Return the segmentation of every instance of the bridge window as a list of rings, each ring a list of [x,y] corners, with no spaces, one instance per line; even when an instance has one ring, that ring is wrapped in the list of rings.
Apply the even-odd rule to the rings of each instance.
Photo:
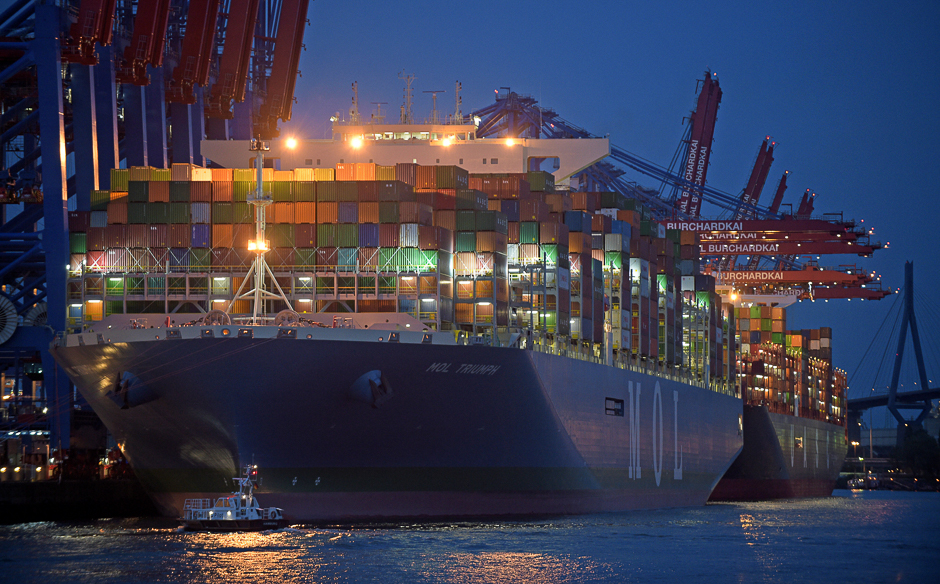
[[[605,415],[623,417],[624,415],[624,400],[612,398],[605,398]]]

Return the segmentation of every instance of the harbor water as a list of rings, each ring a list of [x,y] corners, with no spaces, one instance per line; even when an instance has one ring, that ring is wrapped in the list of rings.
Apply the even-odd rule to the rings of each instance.
[[[828,498],[751,503],[713,504],[698,508],[594,515],[525,521],[308,527],[303,526],[258,533],[211,534],[182,532],[173,521],[161,519],[112,519],[81,523],[44,522],[0,526],[0,581],[14,583],[251,582],[341,583],[350,582],[399,583],[486,583],[749,582],[934,582],[940,553],[940,493],[841,491]]]

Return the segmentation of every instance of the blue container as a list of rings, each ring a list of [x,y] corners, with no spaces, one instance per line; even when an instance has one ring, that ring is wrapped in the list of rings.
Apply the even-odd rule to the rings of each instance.
[[[358,223],[358,203],[354,202],[338,202],[338,223]]]
[[[623,229],[625,222],[618,220],[614,219],[611,223],[611,234],[623,234]]]
[[[168,255],[169,265],[170,271],[180,272],[181,271],[187,271],[189,267],[189,260],[190,256],[188,248],[170,248]]]
[[[759,331],[749,331],[750,333],[750,344],[760,344],[761,340],[761,332]]]
[[[191,247],[196,248],[207,248],[211,247],[210,240],[211,242],[211,226],[207,224],[192,224],[191,242],[190,243]]]
[[[604,236],[603,232],[598,234],[592,234],[592,249],[600,249],[600,250],[604,249]],[[590,229],[590,221],[587,224]]]
[[[359,224],[359,247],[379,247],[379,224]]]
[[[500,211],[506,215],[508,221],[517,222],[520,220],[520,200],[513,200],[503,199],[500,203]]]
[[[569,232],[581,232],[590,231],[591,225],[590,217],[588,214],[581,211],[566,211],[564,214],[564,220],[565,224],[568,228]]]

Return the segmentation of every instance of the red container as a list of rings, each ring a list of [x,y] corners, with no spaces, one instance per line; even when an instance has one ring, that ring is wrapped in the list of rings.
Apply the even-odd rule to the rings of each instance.
[[[483,186],[483,178],[475,176],[470,176],[468,182],[468,188],[470,189],[484,191]]]
[[[531,191],[529,181],[515,177],[502,177],[504,178],[494,179],[499,181],[498,192],[498,197],[504,199],[522,199],[527,197]]]
[[[298,224],[307,223],[316,223],[316,203],[312,202],[296,202],[294,208],[294,222]]]
[[[68,227],[70,232],[87,232],[90,226],[90,212],[86,211],[70,211],[68,214]]]
[[[611,233],[612,224],[611,223],[611,217],[607,215],[597,214],[592,215],[592,221],[591,225],[592,233],[602,233],[606,234]]]
[[[520,200],[519,220],[526,222],[538,221],[539,222],[547,222],[549,219],[549,210],[548,206],[540,201],[531,199]]]
[[[155,224],[153,225],[149,225],[149,241],[148,245],[151,247],[160,248],[170,247],[167,244],[167,233],[168,229],[166,224]]]
[[[404,202],[399,204],[399,217],[401,223],[417,223],[421,225],[433,225],[433,209],[430,205]]]
[[[495,199],[500,197],[500,178],[487,177],[489,178],[482,178],[480,181],[481,188],[477,189],[487,194],[488,198],[492,198]]]
[[[234,250],[230,247],[225,247],[213,248],[211,251],[211,266],[218,268],[230,268],[236,266],[238,262],[237,261]]]
[[[355,181],[376,181],[376,163],[355,163]]]
[[[169,202],[169,181],[149,181],[148,188],[148,202],[162,202],[166,203]]]
[[[396,223],[394,224],[379,224],[379,243],[381,247],[399,247],[400,235],[400,225]]]
[[[417,169],[419,165],[412,163],[399,163],[395,165],[395,180],[405,183],[413,187],[416,186]]]
[[[107,246],[106,227],[90,227],[87,232],[86,244],[89,251],[103,251]]]
[[[212,187],[213,183],[208,181],[195,181],[190,183],[190,198],[191,202],[212,202]]]
[[[539,228],[539,240],[541,244],[554,244],[563,243],[568,241],[568,231],[567,226],[561,223],[545,222],[541,222]]]
[[[95,251],[89,251],[85,256],[85,266],[87,271],[101,271],[104,265],[105,253],[104,251],[97,250]]]
[[[317,248],[316,255],[316,263],[317,267],[335,267],[337,264],[337,251],[335,247],[323,247]]]
[[[132,224],[126,226],[125,233],[127,247],[141,248],[149,246],[149,225],[145,224]]]
[[[505,253],[507,248],[507,236],[497,232],[487,231],[480,231],[476,233],[476,252],[498,252]]]
[[[416,191],[416,199],[417,203],[429,205],[436,208],[437,191],[429,189],[421,189]]]
[[[167,227],[167,247],[189,247],[191,239],[191,229],[189,224],[169,224]]]
[[[361,202],[375,202],[379,201],[378,190],[378,183],[373,179],[371,180],[361,180],[357,183],[358,199]]]
[[[295,227],[295,245],[299,248],[316,247],[317,243],[316,226],[315,224],[297,224]]]
[[[122,247],[120,248],[129,247],[126,243],[126,225],[108,225],[105,229],[105,242],[107,247]]]
[[[519,222],[513,221],[508,221],[508,228],[507,243],[515,244],[519,244],[520,232],[520,226]]]
[[[293,266],[295,262],[295,252],[294,248],[276,248],[267,254],[266,253],[266,258],[271,264],[271,265],[284,267],[285,266]]]
[[[128,254],[126,248],[113,248],[106,251],[103,260],[104,266],[108,271],[123,272],[128,270]]]
[[[358,257],[358,262],[361,269],[368,267],[375,268],[378,264],[379,253],[378,248],[368,247],[359,248]]]
[[[213,182],[211,190],[213,202],[233,202],[233,183],[230,181],[221,181],[219,182]]]
[[[126,199],[121,201],[112,201],[108,203],[107,214],[108,212],[108,221],[109,225],[126,224],[128,219],[127,208],[127,204]]]

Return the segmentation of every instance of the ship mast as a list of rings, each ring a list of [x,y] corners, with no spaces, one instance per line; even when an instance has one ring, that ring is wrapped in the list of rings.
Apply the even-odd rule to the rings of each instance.
[[[251,298],[252,302],[252,316],[249,323],[255,325],[262,324],[264,312],[264,300],[268,299],[284,301],[289,310],[294,310],[263,256],[269,248],[269,243],[265,237],[265,208],[272,203],[271,194],[263,192],[263,152],[269,150],[269,145],[259,138],[251,140],[250,150],[256,152],[256,189],[248,195],[247,202],[255,208],[255,239],[248,242],[248,249],[256,254],[252,265],[239,288],[226,308],[226,313],[230,312],[235,300]],[[269,275],[278,294],[267,291],[264,286],[265,275]],[[241,293],[253,275],[255,287],[247,292]]]

